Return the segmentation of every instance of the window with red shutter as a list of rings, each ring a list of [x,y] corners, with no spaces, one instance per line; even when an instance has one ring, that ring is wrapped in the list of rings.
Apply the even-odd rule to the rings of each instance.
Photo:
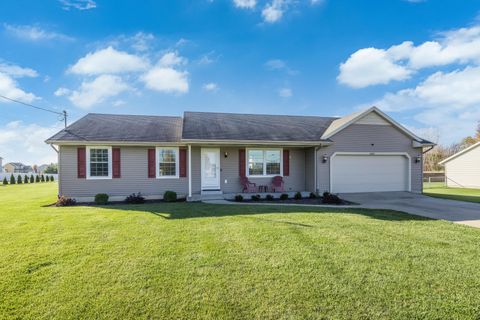
[[[289,154],[289,150],[283,150],[283,175],[285,176],[289,176],[289,161],[290,159]]]
[[[120,148],[112,148],[112,177],[115,178],[120,178],[121,176]]]
[[[246,175],[246,164],[245,149],[239,149],[239,176],[241,177],[245,177]]]
[[[179,176],[182,177],[186,177],[187,175],[187,158],[186,160],[187,154],[187,150],[185,149],[180,149],[179,152],[179,162],[180,160],[179,167]]]
[[[77,177],[82,179],[86,178],[86,148],[84,147],[80,147],[78,148],[77,149]]]
[[[156,172],[155,174],[156,169],[155,158],[155,149],[148,149],[148,178],[155,178],[156,176]]]

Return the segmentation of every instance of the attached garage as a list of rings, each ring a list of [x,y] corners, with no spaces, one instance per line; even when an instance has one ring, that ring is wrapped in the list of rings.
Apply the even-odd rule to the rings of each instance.
[[[331,185],[330,189],[332,193],[374,192],[401,191],[410,191],[410,163],[408,154],[382,154],[376,153],[372,154],[366,153],[336,153],[331,157],[330,180]]]

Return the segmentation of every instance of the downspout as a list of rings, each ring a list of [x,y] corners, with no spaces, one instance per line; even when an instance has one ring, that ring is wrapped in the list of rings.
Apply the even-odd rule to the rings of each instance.
[[[191,166],[191,145],[188,145],[188,199],[191,199],[192,195],[192,183]]]

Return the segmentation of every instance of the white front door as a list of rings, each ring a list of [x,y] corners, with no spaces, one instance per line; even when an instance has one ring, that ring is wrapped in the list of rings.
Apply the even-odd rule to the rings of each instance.
[[[201,179],[202,190],[220,190],[220,148],[201,148]]]

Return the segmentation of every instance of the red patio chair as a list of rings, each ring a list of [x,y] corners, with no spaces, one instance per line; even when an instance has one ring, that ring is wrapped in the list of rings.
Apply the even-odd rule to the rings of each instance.
[[[276,176],[272,178],[271,187],[271,188],[273,191],[274,192],[284,192],[284,182],[282,177],[280,176]]]
[[[242,192],[257,192],[257,188],[255,183],[250,182],[247,177],[240,177],[240,182],[243,188]]]

